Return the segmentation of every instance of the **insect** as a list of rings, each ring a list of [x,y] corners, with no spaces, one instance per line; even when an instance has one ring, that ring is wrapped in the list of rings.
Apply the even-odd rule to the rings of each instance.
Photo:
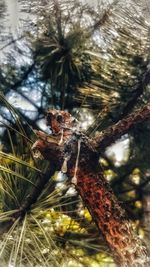
[[[63,129],[65,135],[67,135],[68,132],[73,130],[74,126],[75,128],[77,124],[77,120],[73,117],[72,118],[71,114],[66,111],[50,110],[49,109],[46,115],[46,125],[50,127],[53,134],[55,135],[60,134]]]
[[[54,146],[59,150],[58,146],[63,147],[65,142],[71,138],[75,133],[76,135],[76,127],[78,123],[78,122],[69,112],[65,111],[57,110],[53,109],[52,111],[51,109],[47,111],[46,116],[46,124],[50,130],[51,134],[48,134],[42,131],[35,131],[36,135],[38,139],[34,144],[32,147],[33,154],[35,158],[43,158],[43,153],[45,158],[49,158],[48,148]],[[66,157],[65,153],[63,157]]]
[[[70,116],[72,115],[66,111],[56,110],[48,110],[46,116],[46,125],[50,128],[53,137],[56,136],[59,141],[59,145],[60,145],[69,138],[72,134],[76,127],[78,122],[77,121],[74,117]]]

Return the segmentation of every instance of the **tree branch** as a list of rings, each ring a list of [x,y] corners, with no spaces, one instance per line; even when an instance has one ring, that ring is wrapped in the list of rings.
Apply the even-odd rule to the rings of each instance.
[[[147,67],[147,69],[141,77],[138,83],[134,86],[133,91],[133,95],[132,97],[126,105],[123,110],[119,117],[119,120],[123,119],[124,117],[128,115],[133,108],[137,102],[138,98],[142,95],[144,90],[149,83],[150,81],[150,68]],[[117,119],[116,123],[118,121]]]
[[[105,130],[99,135],[92,139],[92,143],[94,140],[95,144],[95,149],[100,153],[105,150],[105,148],[112,144],[113,143],[123,135],[125,134],[136,125],[141,123],[149,119],[150,119],[150,104],[148,104],[141,109],[133,113],[129,116],[126,118],[119,121],[119,122]]]
[[[54,4],[55,16],[57,28],[58,38],[60,44],[63,44],[64,40],[63,34],[62,32],[61,17],[61,11],[59,3],[57,0],[54,0],[53,2]]]
[[[15,43],[20,40],[24,38],[26,36],[23,35],[17,38],[18,39],[13,39],[9,42],[0,48],[0,52],[1,51],[14,43]]]
[[[97,227],[102,233],[109,247],[113,253],[114,259],[118,266],[133,266],[134,261],[146,263],[147,252],[146,247],[142,245],[140,240],[134,233],[131,222],[127,220],[124,210],[120,206],[112,191],[104,177],[103,172],[99,163],[99,157],[94,148],[100,149],[104,148],[125,133],[135,125],[144,121],[145,120],[150,118],[150,105],[147,105],[142,109],[134,113],[127,118],[122,120],[115,125],[109,128],[102,134],[93,140],[88,138],[81,132],[68,132],[68,128],[63,133],[65,137],[60,146],[60,137],[59,135],[62,124],[58,122],[58,112],[54,113],[52,118],[48,122],[52,128],[54,124],[55,134],[47,136],[44,132],[38,132],[37,135],[39,138],[32,147],[34,152],[39,151],[45,159],[51,163],[53,167],[44,177],[39,175],[36,183],[31,192],[23,202],[18,210],[14,212],[10,219],[6,222],[3,222],[8,229],[16,219],[20,220],[31,208],[32,204],[36,202],[47,182],[53,174],[55,170],[59,171],[62,170],[62,165],[66,170],[66,174],[77,190],[89,211]],[[60,111],[60,114],[63,114],[64,122],[67,128],[68,125],[68,115],[71,120],[69,113]],[[65,156],[69,154],[69,159]],[[79,164],[76,166],[77,159]],[[137,244],[135,249],[135,243]]]
[[[10,215],[8,220],[4,221],[0,221],[0,234],[2,234],[8,230],[13,224],[15,220],[19,218],[22,219],[26,213],[27,212],[29,211],[32,205],[33,204],[35,203],[42,192],[45,186],[53,175],[55,171],[55,169],[52,165],[47,171],[45,174],[38,174],[37,182],[35,184],[34,189],[32,186],[31,191],[23,202],[18,210],[16,210]]]
[[[28,77],[29,75],[32,71],[35,66],[35,62],[34,61],[25,73],[24,73],[20,80],[16,81],[16,83],[11,86],[10,84],[10,88],[13,90],[16,90],[18,87],[22,85],[23,81],[25,81]]]

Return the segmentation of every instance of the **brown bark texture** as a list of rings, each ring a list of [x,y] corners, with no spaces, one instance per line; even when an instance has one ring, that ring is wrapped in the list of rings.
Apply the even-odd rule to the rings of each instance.
[[[147,250],[138,236],[134,232],[131,221],[129,221],[124,211],[120,206],[115,196],[108,183],[104,177],[103,172],[99,163],[99,156],[102,151],[116,140],[126,133],[136,125],[146,120],[150,119],[150,105],[148,105],[136,112],[135,112],[128,117],[123,119],[113,126],[110,127],[98,136],[92,139],[88,138],[84,133],[76,130],[76,123],[72,117],[68,112],[54,110],[47,113],[47,125],[51,127],[52,134],[48,135],[42,132],[37,132],[39,139],[33,144],[33,152],[39,151],[45,159],[49,161],[51,167],[50,172],[42,182],[40,177],[34,189],[20,208],[21,209],[12,216],[12,219],[23,216],[30,209],[32,204],[35,203],[51,175],[56,171],[61,171],[66,173],[71,184],[73,184],[80,195],[85,205],[88,209],[99,230],[103,235],[110,249],[111,249],[114,260],[119,267],[146,267],[150,266]]]

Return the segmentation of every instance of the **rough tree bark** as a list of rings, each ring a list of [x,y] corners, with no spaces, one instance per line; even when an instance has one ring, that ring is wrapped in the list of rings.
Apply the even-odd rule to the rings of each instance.
[[[150,117],[150,107],[148,106],[141,111],[119,122],[105,131],[102,135],[97,137],[93,140],[88,139],[82,132],[72,131],[72,121],[67,113],[55,111],[49,113],[48,122],[52,129],[56,147],[60,146],[61,153],[53,154],[51,151],[53,140],[40,133],[38,135],[42,138],[36,142],[33,148],[39,150],[45,158],[56,165],[59,171],[65,163],[66,172],[71,181],[75,186],[83,200],[98,228],[102,233],[113,253],[114,259],[118,266],[129,267],[146,266],[147,256],[146,248],[142,244],[139,238],[134,233],[131,222],[127,218],[125,213],[119,205],[117,200],[107,182],[103,177],[103,173],[99,164],[99,155],[102,149],[111,144],[114,140],[127,132],[132,127],[136,124]],[[62,144],[60,141],[62,134],[60,135],[62,128],[64,132]]]
[[[116,263],[119,267],[148,267],[149,265],[147,252],[146,248],[135,233],[132,227],[132,223],[128,220],[124,211],[120,206],[109,185],[103,176],[103,172],[99,163],[99,155],[105,148],[131,129],[137,124],[142,122],[145,120],[150,119],[150,105],[147,105],[142,109],[132,114],[128,117],[120,121],[115,125],[107,129],[100,135],[92,139],[90,139],[81,132],[76,130],[75,124],[73,119],[69,113],[62,111],[49,111],[47,118],[47,124],[52,128],[52,135],[47,135],[42,132],[37,132],[39,138],[35,143],[33,147],[34,152],[40,151],[44,158],[50,162],[51,167],[50,174],[61,170],[67,173],[68,178],[78,191],[90,213],[98,228],[100,230],[112,252],[112,254]],[[26,212],[30,209],[32,204],[35,203],[47,182],[50,176],[48,173],[43,182],[40,177],[34,189],[20,208],[7,223],[7,228],[17,217],[23,217]]]

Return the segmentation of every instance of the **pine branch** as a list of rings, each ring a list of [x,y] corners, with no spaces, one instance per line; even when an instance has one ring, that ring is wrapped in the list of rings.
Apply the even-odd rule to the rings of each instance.
[[[103,172],[99,163],[99,158],[95,150],[96,147],[99,153],[101,149],[103,149],[136,125],[150,118],[150,105],[147,105],[142,109],[132,114],[128,117],[120,121],[115,125],[109,128],[102,135],[90,140],[80,132],[74,132],[71,134],[67,132],[63,132],[65,137],[64,141],[60,146],[60,136],[55,134],[51,136],[48,136],[44,133],[40,132],[36,133],[39,138],[35,143],[32,148],[35,151],[39,150],[43,157],[51,163],[53,167],[47,173],[44,177],[39,176],[37,182],[29,195],[22,204],[19,210],[14,212],[9,221],[5,222],[5,229],[10,227],[17,219],[23,218],[26,213],[32,208],[32,204],[36,202],[47,182],[53,174],[55,170],[61,170],[65,165],[66,174],[75,187],[89,211],[100,232],[102,232],[107,243],[113,254],[114,259],[118,266],[138,266],[134,264],[134,261],[147,263],[147,251],[145,246],[143,246],[139,238],[134,233],[131,222],[128,220],[124,211],[120,206],[108,183],[103,176]],[[55,133],[60,133],[61,122],[58,122],[58,111],[55,111],[52,118],[47,122],[51,125],[55,125]],[[71,119],[68,113],[60,110],[60,115],[63,115],[66,126],[71,125]],[[68,154],[70,157],[65,158]],[[77,168],[76,166],[76,162],[78,162]],[[70,120],[68,123],[68,116]]]
[[[125,134],[135,126],[149,119],[150,119],[150,104],[148,104],[141,109],[133,113],[131,113],[128,117],[121,120],[119,122],[103,131],[101,134],[92,139],[92,143],[94,140],[96,150],[100,153],[105,150],[105,148],[109,146],[113,143],[123,135]]]
[[[4,221],[0,221],[0,234],[2,234],[8,230],[18,218],[22,219],[26,213],[30,210],[32,205],[35,203],[45,187],[45,186],[53,175],[55,171],[55,167],[51,166],[44,175],[43,175],[39,173],[37,178],[37,182],[35,184],[34,189],[32,186],[31,191],[29,194],[23,202],[18,210],[16,210],[10,215],[8,220]]]
[[[15,43],[24,38],[26,37],[23,35],[22,35],[16,39],[13,39],[9,42],[0,48],[0,52],[1,51],[8,47],[9,46],[10,46]]]
[[[21,86],[23,82],[27,79],[29,75],[33,70],[34,66],[35,68],[35,63],[34,61],[31,65],[30,67],[29,65],[29,68],[27,70],[20,79],[21,80],[16,81],[16,83],[11,86],[12,91],[13,90],[17,90],[17,88]]]
[[[150,81],[150,69],[148,66],[147,69],[141,77],[141,78],[138,83],[134,86],[132,95],[133,95],[131,99],[128,102],[124,108],[122,112],[119,117],[119,120],[123,119],[126,115],[127,116],[134,107],[136,105],[137,101],[141,95],[142,95],[144,90],[149,83]]]
[[[59,3],[57,0],[55,0],[53,1],[54,5],[54,9],[56,21],[57,28],[58,38],[60,44],[63,44],[64,40],[64,37],[62,31],[62,27],[61,23],[62,25],[61,18],[61,11]]]

